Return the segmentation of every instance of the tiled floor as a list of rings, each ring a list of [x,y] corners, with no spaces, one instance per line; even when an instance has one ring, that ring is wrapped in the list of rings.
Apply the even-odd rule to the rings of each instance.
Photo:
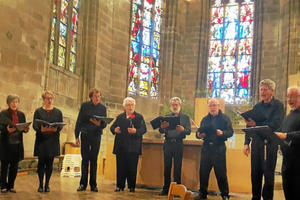
[[[100,179],[98,183],[99,192],[97,193],[90,192],[88,187],[88,190],[84,192],[76,192],[79,182],[79,178],[70,178],[60,177],[58,173],[54,173],[52,177],[50,186],[51,192],[49,193],[41,193],[43,194],[37,192],[38,180],[37,175],[28,175],[18,176],[16,181],[15,188],[17,192],[16,194],[11,193],[1,194],[0,192],[0,200],[61,200],[59,199],[68,200],[123,200],[128,200],[137,199],[141,200],[152,199],[150,200],[156,199],[160,200],[168,198],[166,197],[162,197],[158,195],[160,191],[158,190],[154,190],[137,188],[135,193],[131,193],[127,190],[123,192],[117,193],[114,192],[115,185],[111,182]],[[248,194],[232,194],[231,200],[250,200],[251,196]],[[284,199],[282,190],[276,190],[274,200],[282,200]],[[221,196],[209,196],[208,199],[213,200],[221,199]],[[193,197],[198,194],[194,193]]]

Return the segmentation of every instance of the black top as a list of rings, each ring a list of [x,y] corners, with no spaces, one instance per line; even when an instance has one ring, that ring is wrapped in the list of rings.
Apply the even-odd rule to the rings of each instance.
[[[106,126],[106,123],[102,121],[101,122],[100,126],[97,126],[91,122],[90,121],[91,117],[92,119],[94,115],[100,116],[107,117],[106,107],[100,103],[96,105],[95,105],[90,101],[86,102],[84,102],[81,106],[76,123],[75,130],[75,138],[79,138],[80,132],[82,136],[83,134],[89,138],[96,139],[100,139],[103,132],[103,130]]]
[[[282,124],[281,131],[287,133],[287,137],[285,140],[289,146],[288,148],[283,147],[282,149],[283,151],[283,155],[291,155],[297,157],[297,159],[299,159],[300,153],[300,108],[299,108],[295,110],[291,110],[290,112],[285,118]]]
[[[184,127],[184,131],[180,132],[179,132],[175,129],[176,130],[163,129],[159,128],[159,132],[162,134],[165,134],[165,138],[168,139],[170,138],[183,139],[187,136],[185,135],[190,135],[191,131],[191,126],[189,116],[186,115],[180,112],[178,116],[179,116],[180,120],[180,125]],[[175,116],[175,114],[173,113],[170,114],[166,116]]]
[[[111,131],[115,136],[113,152],[114,154],[118,154],[122,152],[135,153],[136,153],[141,156],[142,152],[142,142],[143,134],[145,134],[147,130],[143,116],[141,114],[134,112],[133,116],[135,117],[132,119],[127,119],[126,117],[126,113],[124,112],[117,116],[116,120],[114,122],[110,128]],[[127,128],[132,127],[136,128],[136,133],[134,134],[129,134]],[[116,127],[120,127],[122,133],[118,134],[117,135],[114,131]]]
[[[208,143],[212,143],[215,145],[224,145],[226,140],[233,135],[234,131],[233,132],[232,124],[229,118],[229,117],[224,114],[223,114],[221,110],[220,109],[218,115],[214,116],[213,117],[210,113],[202,119],[201,124],[199,130],[200,130],[204,127],[214,127],[214,129],[212,128],[208,128],[206,129],[210,132],[206,133],[206,138],[203,138],[204,142],[204,146],[210,144]],[[223,135],[219,136],[217,136],[216,132],[216,128],[223,131]],[[196,136],[198,139],[197,135],[196,133]]]
[[[41,127],[40,123],[36,123],[34,119],[38,119],[46,121],[51,123],[56,122],[63,122],[63,117],[62,112],[58,109],[54,107],[53,109],[48,111],[41,107],[37,109],[34,111],[33,127],[36,132],[36,137],[34,149],[34,156],[45,157],[50,156],[52,157],[61,155],[60,154],[60,144],[59,139],[61,128],[57,128],[57,132],[53,133],[42,133],[41,131]]]
[[[269,126],[272,130],[273,131],[277,131],[280,126],[282,122],[284,115],[284,107],[282,103],[278,100],[274,98],[273,98],[270,103],[265,103],[262,101],[256,104],[253,109],[259,109],[261,113],[264,113],[266,120],[255,124],[257,125],[255,126],[261,126],[265,125]],[[245,137],[245,141],[244,143],[245,145],[249,145],[251,141],[250,137],[246,134]],[[257,137],[254,139],[259,139],[259,137]],[[260,139],[263,141],[263,138]]]
[[[12,118],[11,113],[7,110],[3,110],[0,114],[0,160],[19,161],[23,160],[24,158],[23,134],[23,130],[21,133],[17,131],[13,133],[9,133],[7,129],[7,126],[12,123]],[[17,111],[18,119],[19,123],[23,123],[27,121],[26,120],[24,113],[20,111]]]

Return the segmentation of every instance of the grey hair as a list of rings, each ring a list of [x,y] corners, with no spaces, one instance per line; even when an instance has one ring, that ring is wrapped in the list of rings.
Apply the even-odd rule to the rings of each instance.
[[[269,87],[269,89],[273,90],[274,91],[275,91],[276,85],[276,84],[273,80],[269,79],[263,79],[265,80],[261,80],[259,84],[259,86],[265,85]]]
[[[134,104],[135,106],[136,104],[136,102],[134,98],[130,97],[126,97],[123,101],[123,104],[124,108],[125,106],[128,101],[132,101]]]
[[[292,86],[287,89],[287,93],[292,90],[292,91],[296,91],[298,94],[299,96],[300,94],[300,88],[297,86]]]
[[[211,104],[209,103],[214,102],[219,105],[220,105],[220,101],[216,98],[209,98],[207,102],[207,104]]]
[[[20,102],[20,100],[19,96],[15,95],[8,95],[7,98],[7,105],[11,105],[10,104],[13,100],[18,99],[18,102]]]
[[[182,104],[182,100],[178,97],[172,97],[170,100],[170,104],[175,101],[178,101],[181,106]]]

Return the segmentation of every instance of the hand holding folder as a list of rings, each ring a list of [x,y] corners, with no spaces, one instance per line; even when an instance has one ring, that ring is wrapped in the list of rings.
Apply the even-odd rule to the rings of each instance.
[[[169,123],[169,126],[167,128],[168,130],[172,130],[176,129],[177,125],[180,125],[180,117],[178,116],[160,116],[150,121],[151,126],[152,124],[153,129],[156,129],[160,127],[162,122],[164,122],[164,121]]]
[[[239,114],[247,121],[249,121],[251,119],[255,121],[257,123],[262,122],[266,120],[266,117],[262,111],[257,109],[252,109],[248,111],[242,113],[238,111],[236,112]]]

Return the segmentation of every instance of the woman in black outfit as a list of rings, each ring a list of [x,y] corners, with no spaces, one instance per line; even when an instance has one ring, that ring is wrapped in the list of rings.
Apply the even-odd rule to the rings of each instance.
[[[0,114],[0,148],[1,170],[1,192],[3,193],[7,192],[11,192],[15,193],[14,184],[17,174],[19,161],[24,160],[23,132],[28,133],[29,127],[22,131],[17,130],[14,125],[18,123],[22,123],[26,122],[26,119],[24,113],[20,111],[18,111],[18,107],[20,100],[18,96],[8,95],[7,99],[7,103],[9,107],[7,110],[3,110]]]
[[[39,180],[39,185],[38,192],[50,192],[49,183],[52,172],[53,167],[53,163],[54,157],[60,155],[60,144],[59,139],[61,128],[57,128],[44,126],[34,120],[38,119],[46,121],[51,123],[56,122],[63,122],[63,116],[61,111],[53,106],[53,98],[54,98],[53,94],[49,92],[45,92],[42,96],[43,100],[43,106],[37,109],[34,113],[34,118],[33,127],[36,132],[36,137],[34,151],[34,156],[38,156],[38,169],[37,169]],[[44,188],[43,187],[44,174],[46,178]]]
[[[123,106],[125,111],[119,115],[117,117],[110,129],[115,136],[113,153],[116,154],[117,176],[117,187],[114,192],[119,192],[124,190],[126,179],[127,181],[130,192],[135,192],[136,180],[138,161],[139,155],[143,154],[142,153],[142,142],[143,136],[146,132],[146,125],[143,116],[135,111],[135,100],[130,97],[126,97],[123,102]]]

